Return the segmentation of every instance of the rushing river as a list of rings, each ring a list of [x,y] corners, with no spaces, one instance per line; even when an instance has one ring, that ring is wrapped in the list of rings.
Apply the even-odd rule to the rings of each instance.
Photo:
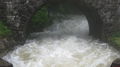
[[[101,43],[101,42],[97,40],[93,40],[88,34],[89,34],[89,29],[88,22],[84,16],[72,16],[68,19],[65,19],[61,21],[55,21],[55,23],[50,27],[43,32],[35,33],[34,33],[30,35],[34,38],[25,42],[27,43],[22,46],[17,47],[15,50],[9,53],[5,56],[2,58],[8,61],[14,65],[14,67],[109,67],[116,58],[119,58],[119,53],[114,49],[107,44],[105,43]]]

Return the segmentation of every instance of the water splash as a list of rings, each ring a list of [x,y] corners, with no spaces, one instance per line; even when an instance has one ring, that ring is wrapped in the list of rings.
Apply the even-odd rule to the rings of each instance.
[[[11,52],[7,55],[3,57],[6,60],[12,63],[13,63],[14,67],[110,67],[112,61],[119,57],[119,53],[107,44],[105,43],[101,43],[97,40],[93,40],[89,35],[88,37],[89,28],[88,23],[85,17],[83,16],[69,16],[72,18],[62,20],[62,22],[54,21],[58,23],[56,23],[54,24],[43,32],[35,33],[32,34],[33,38],[34,36],[35,38],[31,40],[28,40],[24,46],[19,47],[12,52]]]

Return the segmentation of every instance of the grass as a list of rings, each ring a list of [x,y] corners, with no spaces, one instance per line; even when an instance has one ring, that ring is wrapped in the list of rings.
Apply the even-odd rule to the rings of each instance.
[[[4,26],[6,25],[1,21],[0,22],[0,37],[4,37],[10,35],[11,34],[11,30],[6,27],[8,26]]]

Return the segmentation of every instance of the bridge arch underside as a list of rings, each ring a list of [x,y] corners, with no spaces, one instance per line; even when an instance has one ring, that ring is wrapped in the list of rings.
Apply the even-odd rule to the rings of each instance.
[[[65,0],[67,1],[61,0],[51,0],[47,2],[43,5],[42,6],[42,7],[40,6],[42,5],[37,6],[39,5],[38,4],[30,5],[28,3],[28,6],[33,6],[37,5],[34,9],[36,10],[28,15],[32,16],[31,17],[35,14],[35,11],[36,13],[39,8],[42,8],[44,6],[47,5],[48,7],[48,12],[51,11],[52,8],[58,8],[56,6],[62,5],[64,4],[68,4],[70,5],[68,7],[72,9],[71,10],[73,10],[75,8],[79,9],[78,10],[77,12],[76,10],[73,12],[77,13],[81,12],[80,13],[82,12],[86,17],[88,21],[89,27],[89,31],[90,35],[96,38],[97,38],[101,39],[102,35],[103,31],[102,33],[103,29],[102,30],[103,26],[103,21],[101,19],[100,14],[99,16],[98,12],[94,7],[90,6],[83,2],[82,1],[80,2],[77,0]],[[27,19],[29,18],[25,19],[29,21],[25,24],[25,26],[28,25],[27,27],[29,28],[30,27],[28,23],[29,23],[31,18]],[[72,8],[73,7],[69,7],[70,6],[75,6]]]
[[[67,10],[70,11],[72,12],[72,10],[74,14],[80,14],[81,13],[86,16],[87,20],[88,20],[89,28],[89,34],[94,37],[97,38],[99,38],[99,40],[102,36],[103,31],[102,33],[103,28],[102,30],[103,26],[103,21],[101,19],[99,14],[98,13],[98,12],[94,7],[90,6],[83,2],[81,2],[74,0],[67,0],[69,1],[65,0],[67,1],[62,0],[64,1],[60,0],[61,1],[57,0],[56,1],[54,0],[52,2],[52,0],[48,2],[49,7],[52,12],[51,8],[55,9],[53,8],[55,7],[56,8],[60,8],[56,6],[60,6],[61,5],[68,6],[69,9]],[[69,13],[68,11],[67,13]]]

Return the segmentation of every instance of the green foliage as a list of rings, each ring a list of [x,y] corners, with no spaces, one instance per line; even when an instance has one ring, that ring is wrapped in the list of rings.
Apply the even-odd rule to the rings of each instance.
[[[7,36],[11,34],[11,30],[7,28],[8,27],[4,25],[2,21],[0,21],[0,37],[3,36],[1,37]]]
[[[46,27],[49,25],[48,20],[49,22],[48,15],[48,11],[46,6],[44,6],[44,7],[40,9],[33,15],[32,20],[31,28],[33,29],[37,29],[37,28],[41,29]]]
[[[120,32],[114,34],[110,37],[110,41],[115,44],[119,47],[120,47]]]

